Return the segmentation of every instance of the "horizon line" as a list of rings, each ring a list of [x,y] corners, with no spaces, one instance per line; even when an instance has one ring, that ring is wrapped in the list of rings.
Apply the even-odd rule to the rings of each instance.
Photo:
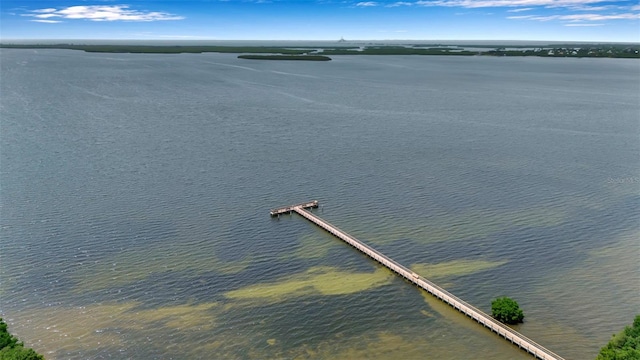
[[[8,41],[86,41],[116,41],[120,42],[127,41],[137,41],[156,42],[160,41],[167,42],[205,42],[209,41],[232,42],[247,42],[251,41],[256,42],[327,42],[344,43],[373,42],[471,42],[475,43],[508,42],[523,42],[532,43],[536,42],[553,43],[592,43],[597,44],[608,43],[631,44],[640,44],[638,41],[604,40],[547,40],[539,39],[535,40],[521,39],[514,40],[514,39],[445,39],[357,39],[349,40],[341,38],[342,39],[218,39],[214,38],[206,39],[190,39],[184,38],[180,39],[172,38],[157,38],[153,39],[143,38],[103,38],[99,39],[85,38],[4,38],[0,37],[0,43]]]

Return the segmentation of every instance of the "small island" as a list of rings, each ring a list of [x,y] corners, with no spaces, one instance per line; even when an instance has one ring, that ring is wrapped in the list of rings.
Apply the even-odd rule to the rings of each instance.
[[[508,297],[500,297],[491,302],[492,313],[492,317],[499,321],[503,323],[512,325],[523,322],[524,316],[523,312],[520,308],[518,303],[514,300]]]
[[[287,60],[310,61],[329,61],[333,60],[329,57],[321,55],[257,55],[254,54],[250,55],[239,55],[238,58],[240,59],[263,60]]]

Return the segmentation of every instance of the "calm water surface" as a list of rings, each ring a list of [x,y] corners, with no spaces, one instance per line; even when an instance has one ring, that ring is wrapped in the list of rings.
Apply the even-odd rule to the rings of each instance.
[[[640,168],[639,163],[640,63],[632,60],[460,57],[344,56],[327,63],[247,61],[230,54],[140,55],[2,49],[0,106],[1,166],[0,313],[23,341],[52,359],[121,358],[214,358],[525,359],[529,356],[395,276],[299,217],[269,218],[269,208],[318,198],[321,216],[488,312],[492,298],[503,295],[515,298],[525,310],[525,322],[516,329],[568,359],[589,359],[640,310],[638,288]]]

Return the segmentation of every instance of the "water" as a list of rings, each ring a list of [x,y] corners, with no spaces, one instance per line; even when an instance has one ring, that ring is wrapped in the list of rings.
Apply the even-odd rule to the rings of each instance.
[[[14,333],[49,358],[319,358],[378,358],[527,359],[523,352],[401,280],[298,216],[270,219],[269,208],[315,199],[323,204],[319,215],[407,266],[412,266],[465,300],[489,312],[491,299],[503,295],[514,297],[525,311],[525,322],[516,329],[568,359],[588,359],[639,312],[638,275],[640,65],[634,60],[459,57],[343,56],[326,63],[247,61],[230,54],[145,55],[141,54],[96,54],[58,50],[1,50],[1,194],[0,311]]]

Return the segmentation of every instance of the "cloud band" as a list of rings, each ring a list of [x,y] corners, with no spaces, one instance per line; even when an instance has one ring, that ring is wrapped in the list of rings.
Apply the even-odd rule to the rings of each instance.
[[[157,21],[178,20],[184,19],[184,17],[164,12],[150,11],[144,11],[131,9],[129,5],[113,5],[109,6],[99,5],[89,5],[87,6],[73,6],[59,9],[55,8],[49,8],[33,10],[23,16],[35,17],[32,21],[39,22],[52,23],[61,22],[61,19],[80,19],[94,21],[120,21],[143,22]]]

